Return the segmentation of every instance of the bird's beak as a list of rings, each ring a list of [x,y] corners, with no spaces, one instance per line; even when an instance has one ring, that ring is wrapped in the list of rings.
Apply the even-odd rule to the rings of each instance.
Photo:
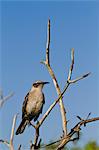
[[[49,82],[43,82],[43,84],[49,84]]]

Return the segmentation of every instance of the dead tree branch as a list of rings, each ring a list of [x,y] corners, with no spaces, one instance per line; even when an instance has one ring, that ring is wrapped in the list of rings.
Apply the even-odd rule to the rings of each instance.
[[[21,143],[18,147],[18,150],[21,150]]]
[[[14,141],[14,134],[16,122],[17,117],[17,113],[16,115],[14,115],[12,124],[12,128],[10,138],[10,142],[9,142],[5,140],[2,140],[1,138],[0,143],[1,143],[5,144],[10,150],[14,150],[13,139]]]
[[[17,115],[18,114],[14,115],[12,126],[11,134],[10,139],[10,150],[14,150],[13,142],[14,138],[14,134],[16,123]]]
[[[56,89],[56,91],[59,97],[61,95],[61,91],[57,80],[53,71],[50,64],[50,55],[49,57],[50,53],[49,55],[50,51],[49,53],[50,49],[50,20],[48,20],[47,36],[46,53],[46,60],[42,62],[47,68],[50,75],[53,81],[54,85]],[[60,112],[61,112],[62,122],[63,130],[65,136],[67,133],[67,128],[66,113],[65,108],[63,103],[62,96],[59,100]]]
[[[6,145],[7,147],[11,147],[8,145],[10,145],[8,141],[0,139],[0,143],[2,143]]]

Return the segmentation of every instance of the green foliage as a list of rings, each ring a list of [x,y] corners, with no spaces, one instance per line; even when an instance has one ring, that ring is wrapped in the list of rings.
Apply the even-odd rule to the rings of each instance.
[[[95,141],[93,141],[89,142],[89,143],[85,145],[84,150],[99,150],[99,147]]]
[[[99,147],[95,141],[91,141],[89,142],[82,148],[78,147],[74,147],[69,150],[99,150]]]

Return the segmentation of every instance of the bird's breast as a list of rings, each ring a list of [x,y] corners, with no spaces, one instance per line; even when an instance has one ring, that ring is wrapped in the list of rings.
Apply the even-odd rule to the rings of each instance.
[[[34,116],[38,113],[39,113],[42,107],[43,103],[43,94],[41,92],[37,93],[32,92],[32,93],[29,94],[28,100],[27,104],[26,109],[27,114],[33,114]]]

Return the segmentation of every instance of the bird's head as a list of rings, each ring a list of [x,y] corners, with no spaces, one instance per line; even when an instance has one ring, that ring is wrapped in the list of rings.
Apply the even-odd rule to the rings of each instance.
[[[39,81],[34,82],[32,86],[31,91],[33,91],[35,89],[42,89],[44,85],[49,83],[50,82],[46,82],[38,80]]]

